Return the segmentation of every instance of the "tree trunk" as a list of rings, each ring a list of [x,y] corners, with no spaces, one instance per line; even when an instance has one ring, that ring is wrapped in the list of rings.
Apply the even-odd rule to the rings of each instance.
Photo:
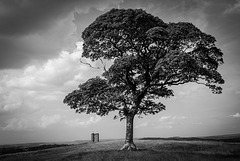
[[[121,150],[137,150],[137,148],[133,141],[133,127],[134,115],[132,114],[130,114],[126,116],[126,134],[125,143],[123,147],[122,146]]]

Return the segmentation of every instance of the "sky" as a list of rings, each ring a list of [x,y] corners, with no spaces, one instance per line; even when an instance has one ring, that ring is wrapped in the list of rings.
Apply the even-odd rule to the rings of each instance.
[[[113,120],[115,112],[103,117],[92,114],[78,114],[63,103],[64,97],[78,87],[78,85],[95,76],[100,76],[103,70],[99,69],[94,69],[80,62],[83,41],[81,37],[82,31],[100,15],[114,8],[141,8],[167,22],[191,22],[205,33],[213,35],[217,41],[217,45],[224,54],[224,64],[218,69],[225,81],[222,94],[218,95],[212,93],[207,87],[191,83],[174,87],[174,97],[158,100],[166,105],[166,110],[154,115],[143,116],[134,120],[134,137],[166,137],[179,136],[184,137],[218,135],[240,133],[240,55],[239,51],[240,37],[240,0],[122,0],[90,0],[86,1],[78,0],[0,0],[0,144],[7,144],[37,142],[56,142],[80,140],[89,140],[92,132],[100,132],[100,139],[125,138],[125,121]],[[99,62],[92,62],[93,66],[99,67]]]

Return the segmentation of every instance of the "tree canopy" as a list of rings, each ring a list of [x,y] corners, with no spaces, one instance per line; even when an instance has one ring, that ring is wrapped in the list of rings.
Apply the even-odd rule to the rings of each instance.
[[[212,92],[218,94],[222,92],[222,88],[218,85],[225,83],[218,69],[219,65],[223,64],[223,54],[220,49],[215,46],[216,39],[212,36],[203,32],[191,23],[185,22],[171,23],[167,23],[141,9],[113,9],[108,12],[100,16],[82,32],[82,37],[84,41],[82,56],[95,61],[99,59],[108,59],[113,60],[113,64],[109,68],[105,70],[101,77],[92,78],[80,85],[78,89],[70,93],[65,97],[64,102],[80,113],[95,113],[98,115],[106,115],[112,111],[118,110],[120,118],[144,114],[155,114],[166,108],[163,104],[157,100],[162,97],[167,98],[173,96],[174,93],[170,86],[194,82],[206,86],[212,90]]]
[[[161,103],[154,103],[156,98],[173,96],[173,91],[169,88],[173,85],[184,84],[190,82],[194,82],[205,85],[211,89],[213,93],[221,93],[222,89],[216,84],[223,84],[224,80],[217,70],[219,65],[223,63],[223,54],[220,49],[215,46],[216,41],[214,37],[202,32],[192,24],[184,22],[174,23],[165,23],[160,19],[151,15],[140,9],[135,10],[131,9],[126,10],[122,9],[112,9],[112,10],[100,16],[83,31],[82,36],[84,41],[82,57],[90,58],[94,61],[101,58],[106,59],[114,59],[113,65],[103,73],[102,77],[93,78],[84,83],[79,85],[79,88],[68,95],[63,101],[78,112],[95,113],[99,115],[105,115],[114,110],[120,110],[120,112],[131,110],[137,101],[139,105],[135,112],[139,114],[153,114],[158,112],[165,108]]]

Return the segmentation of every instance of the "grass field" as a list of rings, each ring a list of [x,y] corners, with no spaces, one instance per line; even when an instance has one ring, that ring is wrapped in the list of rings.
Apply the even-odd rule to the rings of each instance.
[[[119,150],[125,142],[122,140],[107,140],[96,143],[86,142],[82,142],[78,144],[65,146],[65,145],[56,147],[50,146],[50,148],[38,150],[15,153],[11,153],[5,154],[0,155],[0,161],[17,161],[21,160],[28,161],[48,161],[58,160],[67,161],[83,160],[86,161],[133,161],[137,160],[142,161],[240,161],[240,149],[239,136],[236,137],[232,137],[230,142],[228,137],[223,137],[229,141],[225,141],[222,137],[205,138],[206,140],[202,138],[182,138],[171,138],[167,139],[155,138],[151,138],[139,139],[135,140],[135,144],[137,145],[140,150],[138,151],[121,151]]]

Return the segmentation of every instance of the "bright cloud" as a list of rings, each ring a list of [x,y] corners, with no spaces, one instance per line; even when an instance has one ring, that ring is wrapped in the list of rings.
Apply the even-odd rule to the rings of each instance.
[[[84,127],[91,125],[91,124],[95,124],[99,122],[101,119],[101,117],[100,116],[96,116],[94,117],[92,116],[87,120],[76,119],[67,121],[66,120],[65,124],[72,127],[81,126],[86,126]]]
[[[99,74],[99,70],[89,68],[89,66],[80,63],[79,59],[80,59],[82,52],[82,42],[77,42],[75,51],[71,53],[64,51],[61,52],[58,57],[49,60],[45,63],[41,65],[32,65],[26,66],[24,70],[1,71],[0,74],[1,81],[0,82],[0,112],[8,112],[16,110],[22,108],[38,109],[44,101],[48,102],[53,101],[62,102],[63,97],[66,93],[71,91],[75,88],[77,88],[78,84],[86,80],[90,77],[92,77]],[[44,107],[45,105],[41,106]]]
[[[77,81],[81,81],[79,80],[84,79],[84,74],[80,74],[86,72],[88,68],[86,65],[80,64],[79,60],[81,56],[82,50],[82,44],[83,43],[79,42],[77,43],[78,47],[73,53],[65,52],[67,51],[62,51],[57,58],[53,59],[49,59],[46,63],[41,66],[31,65],[25,68],[21,76],[17,77],[12,77],[5,81],[6,87],[25,88],[33,89],[40,88],[46,88],[62,85],[66,82],[72,80]]]
[[[185,116],[173,116],[172,119],[175,120],[183,120],[188,118]]]
[[[20,96],[19,97],[18,93],[14,92],[10,92],[8,93],[0,94],[0,112],[5,112],[14,110],[19,108],[22,104],[22,102]]]
[[[182,123],[180,122],[187,119],[187,117],[185,116],[163,116],[158,120],[159,121],[155,123],[156,128],[163,128],[172,129],[174,126],[179,125]]]
[[[235,118],[240,118],[240,114],[238,113],[235,114],[231,116]]]
[[[183,122],[185,122],[183,121],[189,118],[185,116],[163,116],[158,119],[159,120],[153,121],[147,121],[136,126],[135,127],[135,128],[139,128],[148,126],[152,126],[158,128],[165,128],[170,129],[177,125],[179,125]]]
[[[194,93],[201,93],[197,91],[199,91],[204,88],[204,86],[197,84],[189,84],[187,85],[183,85],[179,91],[178,90],[178,95],[181,96],[189,96]]]
[[[44,129],[52,125],[59,123],[65,123],[65,122],[63,117],[70,108],[64,108],[62,101],[66,94],[77,88],[78,85],[91,77],[101,74],[102,71],[91,68],[85,64],[81,64],[79,60],[82,53],[82,41],[75,44],[77,45],[76,49],[71,53],[64,51],[59,54],[56,58],[50,59],[43,64],[29,65],[24,68],[19,70],[0,70],[0,114],[4,114],[4,117],[0,117],[0,130],[7,131],[15,131],[39,129]],[[100,117],[91,117],[90,119],[85,121],[77,120],[68,121],[68,126],[87,126],[100,121]],[[52,115],[58,110],[58,114]],[[92,65],[96,65],[94,62]]]
[[[23,111],[23,112],[27,110],[29,111],[38,109],[39,107],[38,103],[36,102],[35,97],[32,93],[33,92],[23,90],[15,89],[16,90],[10,89],[9,88],[7,92],[7,90],[0,94],[0,113],[3,112],[13,112],[17,110]]]
[[[39,127],[44,128],[45,128],[53,124],[54,124],[58,123],[61,119],[61,116],[57,114],[50,116],[45,116],[45,115],[41,117],[39,124]]]
[[[185,116],[163,116],[159,118],[161,119],[158,120],[158,122],[169,121],[180,120],[184,120],[188,118]]]
[[[158,120],[159,122],[167,120],[172,117],[170,116],[163,116]]]

